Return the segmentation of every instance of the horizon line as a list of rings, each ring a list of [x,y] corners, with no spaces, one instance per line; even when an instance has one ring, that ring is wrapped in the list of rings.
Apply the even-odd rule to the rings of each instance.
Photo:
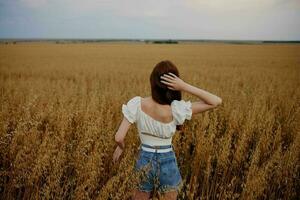
[[[48,37],[50,38],[42,37],[23,37],[25,38],[19,37],[14,37],[10,38],[6,37],[0,37],[0,40],[133,40],[138,41],[157,40],[167,40],[186,41],[279,41],[296,42],[300,42],[300,38],[299,40],[288,40],[268,39],[269,40],[262,39],[193,39],[173,38],[82,38],[62,37]]]

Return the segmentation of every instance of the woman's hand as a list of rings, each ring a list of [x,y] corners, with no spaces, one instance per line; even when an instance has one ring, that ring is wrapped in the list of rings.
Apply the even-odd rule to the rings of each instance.
[[[118,160],[123,151],[123,149],[121,149],[118,145],[114,152],[113,157],[113,161],[115,164]]]
[[[170,72],[167,74],[162,75],[164,76],[159,77],[164,80],[159,80],[163,83],[167,85],[168,89],[182,91],[186,87],[187,83],[186,83],[174,74]]]

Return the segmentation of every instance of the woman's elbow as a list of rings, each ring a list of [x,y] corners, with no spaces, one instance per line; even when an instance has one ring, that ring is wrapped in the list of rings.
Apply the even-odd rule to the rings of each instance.
[[[222,103],[222,99],[220,98],[219,97],[218,105],[221,105]]]
[[[214,104],[213,102],[213,106],[217,107],[218,106],[222,104],[222,100],[223,99],[219,98],[218,99]]]

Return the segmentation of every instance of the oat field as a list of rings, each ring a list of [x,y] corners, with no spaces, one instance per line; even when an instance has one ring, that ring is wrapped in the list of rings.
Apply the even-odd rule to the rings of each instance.
[[[132,125],[125,139],[125,150],[117,164],[112,164],[112,157],[115,147],[114,136],[122,119],[121,106],[134,96],[150,96],[150,74],[155,64],[164,59],[169,59],[177,65],[181,77],[184,81],[213,93],[222,98],[223,104],[215,109],[194,115],[190,121],[186,121],[183,131],[178,131],[172,139],[184,184],[177,199],[297,199],[300,195],[300,160],[300,131],[299,127],[300,111],[300,45],[276,44],[258,44],[248,45],[203,43],[199,44],[156,44],[122,43],[60,44],[35,42],[37,43],[4,44],[0,45],[0,97],[1,104],[0,117],[0,199],[82,199],[125,200],[130,198],[136,177],[132,174],[140,143],[136,127]],[[182,93],[185,100],[197,101],[196,97],[186,93]],[[152,199],[162,199],[157,193]]]

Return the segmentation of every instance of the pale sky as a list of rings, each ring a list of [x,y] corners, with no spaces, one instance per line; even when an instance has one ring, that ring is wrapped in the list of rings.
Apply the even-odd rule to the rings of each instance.
[[[300,0],[0,0],[0,38],[102,38],[107,39],[112,38],[121,39],[222,39],[245,40],[300,40]]]

